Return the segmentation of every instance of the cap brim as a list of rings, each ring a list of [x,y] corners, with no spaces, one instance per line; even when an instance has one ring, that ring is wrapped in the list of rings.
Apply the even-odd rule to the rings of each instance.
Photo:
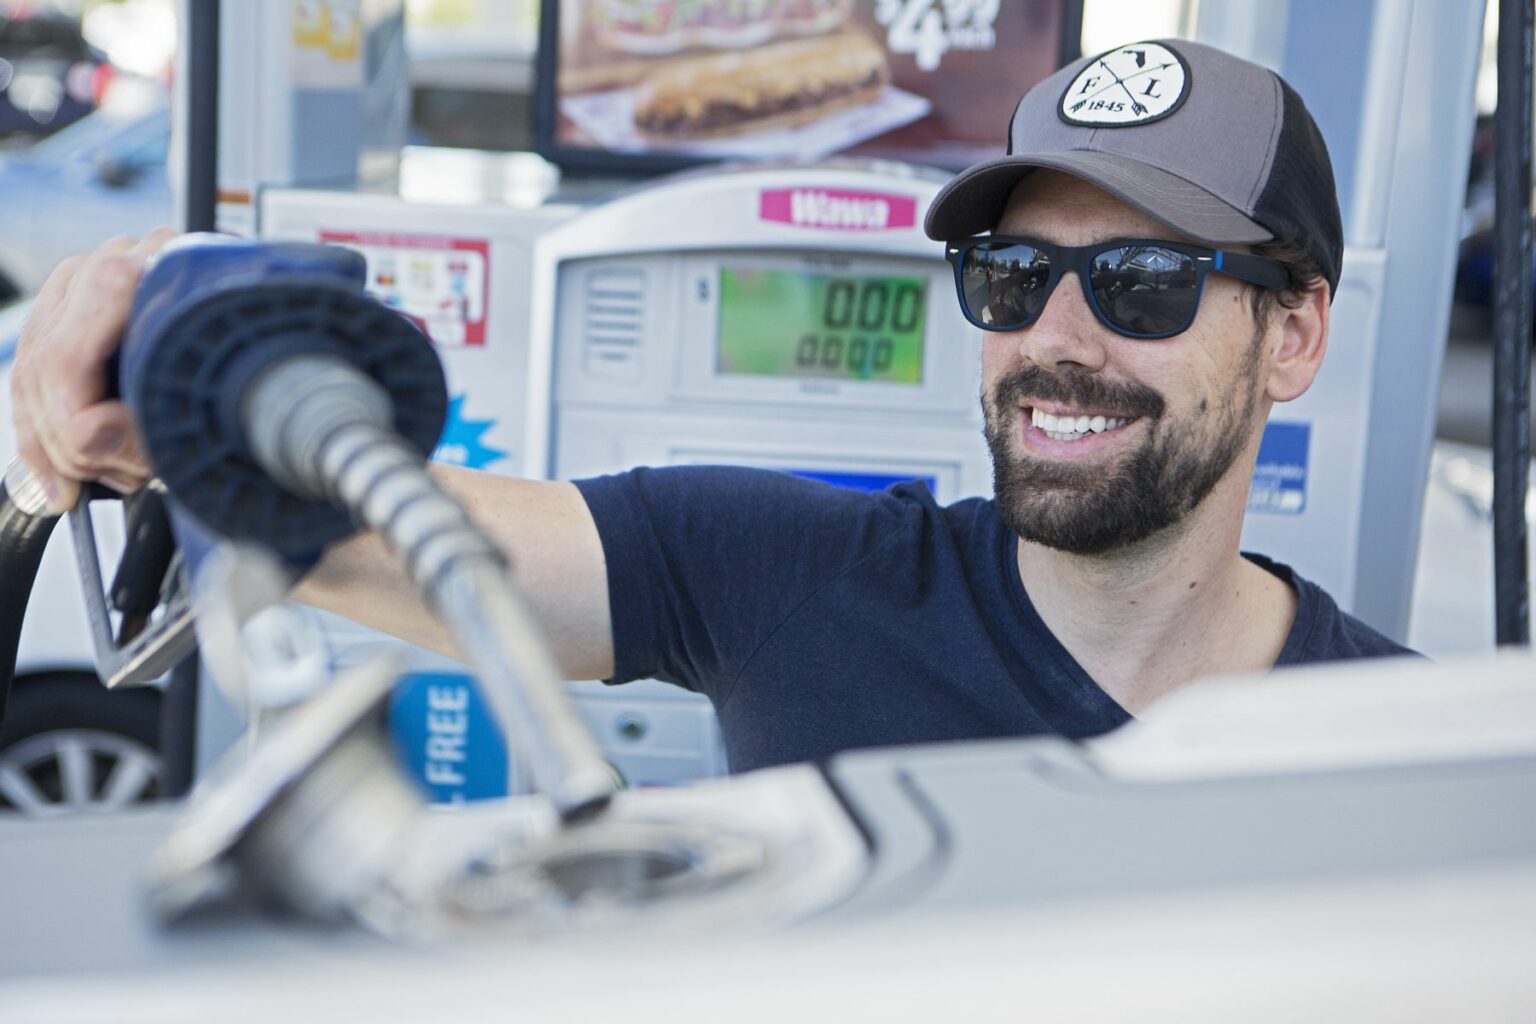
[[[1273,240],[1273,234],[1225,201],[1175,175],[1127,157],[1092,151],[1072,151],[1049,154],[1024,154],[1004,157],[972,166],[945,185],[929,207],[924,226],[927,236],[937,241],[951,241],[994,230],[1016,184],[1035,168],[1050,168],[1078,177],[1100,188],[1192,240],[1212,245],[1261,243]]]

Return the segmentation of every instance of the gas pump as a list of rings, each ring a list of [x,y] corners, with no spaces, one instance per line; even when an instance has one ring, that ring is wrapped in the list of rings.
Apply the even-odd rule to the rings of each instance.
[[[950,299],[950,268],[921,230],[921,216],[945,176],[899,165],[852,161],[808,166],[745,167],[680,175],[591,208],[544,233],[536,240],[531,336],[552,348],[554,367],[550,467],[556,479],[580,478],[634,467],[708,463],[759,466],[859,489],[880,490],[903,480],[923,480],[941,503],[991,492],[991,474],[978,405],[980,340]],[[724,770],[713,712],[705,698],[656,681],[609,687],[591,681],[576,686],[619,770],[641,779],[676,782]]]
[[[535,156],[407,152],[399,187],[383,190],[264,189],[256,209],[262,239],[329,243],[358,253],[366,264],[366,286],[376,299],[414,320],[433,343],[446,375],[449,398],[445,427],[433,455],[437,461],[510,476],[541,478],[548,419],[527,407],[543,405],[549,369],[547,350],[531,346],[525,320],[530,300],[532,238],[580,209],[574,202],[550,197],[554,170]],[[409,648],[409,670],[394,696],[391,713],[397,736],[419,779],[441,803],[454,803],[526,791],[529,782],[489,718],[475,682],[460,663],[418,648]],[[336,665],[351,665],[379,648],[404,646],[337,616],[318,613]]]
[[[274,189],[263,194],[260,221],[264,237],[333,242],[365,253],[371,293],[425,323],[446,366],[453,402],[438,458],[514,475],[566,479],[646,465],[712,462],[764,466],[851,487],[881,489],[902,480],[923,480],[943,503],[991,491],[978,402],[980,340],[949,300],[950,268],[920,229],[921,215],[946,176],[890,163],[847,161],[811,166],[779,165],[681,174],[600,202],[517,207],[471,189],[460,206],[383,194]],[[704,698],[655,681],[615,688],[585,681],[572,686],[581,713],[626,785],[669,785],[722,774],[728,769],[713,712]],[[459,666],[415,650],[413,677],[394,702],[397,734],[412,751],[419,777],[448,802],[520,789],[514,760],[487,729],[473,685]],[[450,763],[431,755],[436,739],[426,727],[433,699],[467,715],[465,758]],[[340,660],[379,643],[364,630],[326,618]],[[469,305],[450,301],[462,290],[447,269],[457,258],[470,266]]]

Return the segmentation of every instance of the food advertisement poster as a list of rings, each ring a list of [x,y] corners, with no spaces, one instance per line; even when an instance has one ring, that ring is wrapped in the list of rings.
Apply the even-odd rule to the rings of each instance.
[[[842,154],[903,160],[953,169],[999,153],[1017,100],[1028,87],[1061,65],[1066,0],[563,0],[559,5],[554,141],[560,148],[619,154],[653,154],[689,159],[816,159]]]

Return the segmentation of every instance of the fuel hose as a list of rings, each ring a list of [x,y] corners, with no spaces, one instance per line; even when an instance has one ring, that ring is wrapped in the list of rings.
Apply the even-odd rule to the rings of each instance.
[[[50,535],[59,517],[48,512],[45,497],[39,484],[18,458],[12,461],[5,471],[3,489],[0,493],[0,576],[5,582],[0,588],[0,727],[4,724],[6,705],[13,682],[21,631],[30,594]]]

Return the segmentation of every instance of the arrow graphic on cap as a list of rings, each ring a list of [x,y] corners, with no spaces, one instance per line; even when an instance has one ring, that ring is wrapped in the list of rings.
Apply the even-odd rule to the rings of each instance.
[[[1115,82],[1098,90],[1091,94],[1082,98],[1070,108],[1074,113],[1083,105],[1105,92],[1118,86],[1124,87],[1124,83],[1129,82],[1141,77],[1175,66],[1177,62],[1169,61],[1141,71],[1126,77],[1123,81],[1117,78]],[[1110,71],[1112,78],[1114,73]]]
[[[1101,59],[1098,64],[1115,79],[1116,84],[1120,86],[1130,100],[1132,105],[1132,109],[1133,113],[1138,115],[1147,113],[1147,108],[1141,104],[1125,85],[1123,81],[1119,78],[1106,62]]]

